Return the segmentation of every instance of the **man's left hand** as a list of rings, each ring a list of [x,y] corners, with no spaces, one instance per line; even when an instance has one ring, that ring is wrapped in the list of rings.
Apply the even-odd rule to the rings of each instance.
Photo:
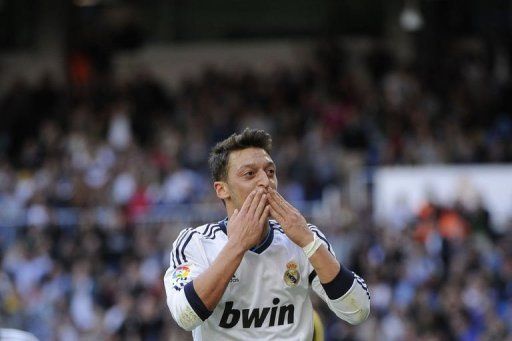
[[[314,240],[313,234],[308,227],[305,219],[299,211],[289,203],[274,189],[270,188],[268,191],[268,201],[270,204],[270,214],[281,226],[287,236],[296,244],[301,247],[304,247]]]

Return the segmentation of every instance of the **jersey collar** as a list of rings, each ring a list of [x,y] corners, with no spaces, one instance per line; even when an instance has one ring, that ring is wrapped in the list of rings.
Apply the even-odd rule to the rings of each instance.
[[[271,227],[269,223],[268,229],[268,233],[263,242],[256,246],[249,250],[255,253],[260,254],[268,248],[272,243],[274,235],[274,232],[272,226]],[[220,220],[219,225],[222,231],[227,235],[227,227],[228,217],[227,217],[221,221]]]

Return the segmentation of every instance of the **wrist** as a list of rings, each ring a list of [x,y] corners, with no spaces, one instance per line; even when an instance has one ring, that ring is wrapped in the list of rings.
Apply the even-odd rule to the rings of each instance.
[[[312,232],[308,229],[307,234],[306,232],[305,236],[296,244],[302,248],[306,247],[308,245],[312,242],[314,241],[315,237],[313,232]]]
[[[315,254],[322,244],[321,240],[318,238],[316,234],[313,234],[313,240],[308,244],[302,248],[305,254],[308,259]]]
[[[229,240],[228,241],[225,247],[229,249],[231,253],[237,256],[243,256],[245,253],[249,248],[244,248],[244,247],[241,243]]]

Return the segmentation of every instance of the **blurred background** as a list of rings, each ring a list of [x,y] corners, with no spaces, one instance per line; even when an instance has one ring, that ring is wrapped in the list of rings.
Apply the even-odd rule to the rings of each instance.
[[[378,0],[171,1],[89,0],[0,0],[0,327],[25,329],[43,340],[188,340],[191,334],[179,330],[167,310],[162,280],[172,242],[182,228],[222,220],[225,210],[215,196],[207,168],[207,156],[214,143],[245,127],[263,128],[273,135],[280,191],[328,236],[340,261],[366,279],[372,295],[371,319],[356,328],[336,319],[324,305],[315,302],[325,324],[327,340],[512,340],[512,98],[511,75],[512,1]]]

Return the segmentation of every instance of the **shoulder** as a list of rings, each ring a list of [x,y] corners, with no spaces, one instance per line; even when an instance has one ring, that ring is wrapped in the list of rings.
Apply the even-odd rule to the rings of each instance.
[[[281,226],[276,220],[270,219],[269,222],[270,227],[273,231],[275,236],[277,236],[276,241],[278,240],[283,241],[284,239],[287,243],[295,245],[287,236]],[[335,255],[333,249],[331,245],[321,230],[315,225],[307,223],[308,228],[318,237],[327,248],[331,254]]]
[[[307,223],[308,228],[312,231],[316,233],[319,233],[323,235],[322,231],[315,225],[310,223]]]
[[[322,231],[315,225],[308,223],[307,225],[310,230],[325,244],[329,252],[331,252],[334,256],[334,252],[331,245]]]
[[[215,239],[218,232],[223,231],[218,221],[215,223],[211,223],[202,225],[195,227],[189,227],[181,230],[173,244],[173,248],[177,247],[187,240],[198,239]]]
[[[270,219],[269,221],[269,225],[270,227],[273,231],[281,234],[285,234],[284,231],[281,226],[276,220]]]
[[[190,227],[182,230],[174,242],[171,253],[171,264],[175,267],[188,261],[188,258],[192,258],[196,257],[201,253],[200,250],[205,248],[201,243],[202,240],[213,239],[222,231],[219,223],[212,223],[206,224],[194,228]]]
[[[276,232],[283,234],[285,234],[285,233],[281,226],[276,220],[270,219],[269,222],[270,227]],[[324,234],[321,231],[317,226],[309,223],[307,223],[307,225],[309,229],[320,237],[325,238]]]
[[[275,231],[279,232],[283,234],[284,234],[284,231],[281,226],[276,220],[270,219],[269,222],[270,227]],[[316,234],[325,238],[324,234],[321,231],[317,226],[309,223],[307,223],[308,228],[313,232]]]
[[[307,224],[308,228],[321,240],[323,244],[325,244],[329,252],[333,254],[334,256],[334,252],[331,245],[322,231],[315,225],[308,223]],[[269,220],[269,224],[270,226],[273,230],[275,234],[280,235],[280,234],[287,239],[287,237],[284,231],[278,222],[274,220]]]

